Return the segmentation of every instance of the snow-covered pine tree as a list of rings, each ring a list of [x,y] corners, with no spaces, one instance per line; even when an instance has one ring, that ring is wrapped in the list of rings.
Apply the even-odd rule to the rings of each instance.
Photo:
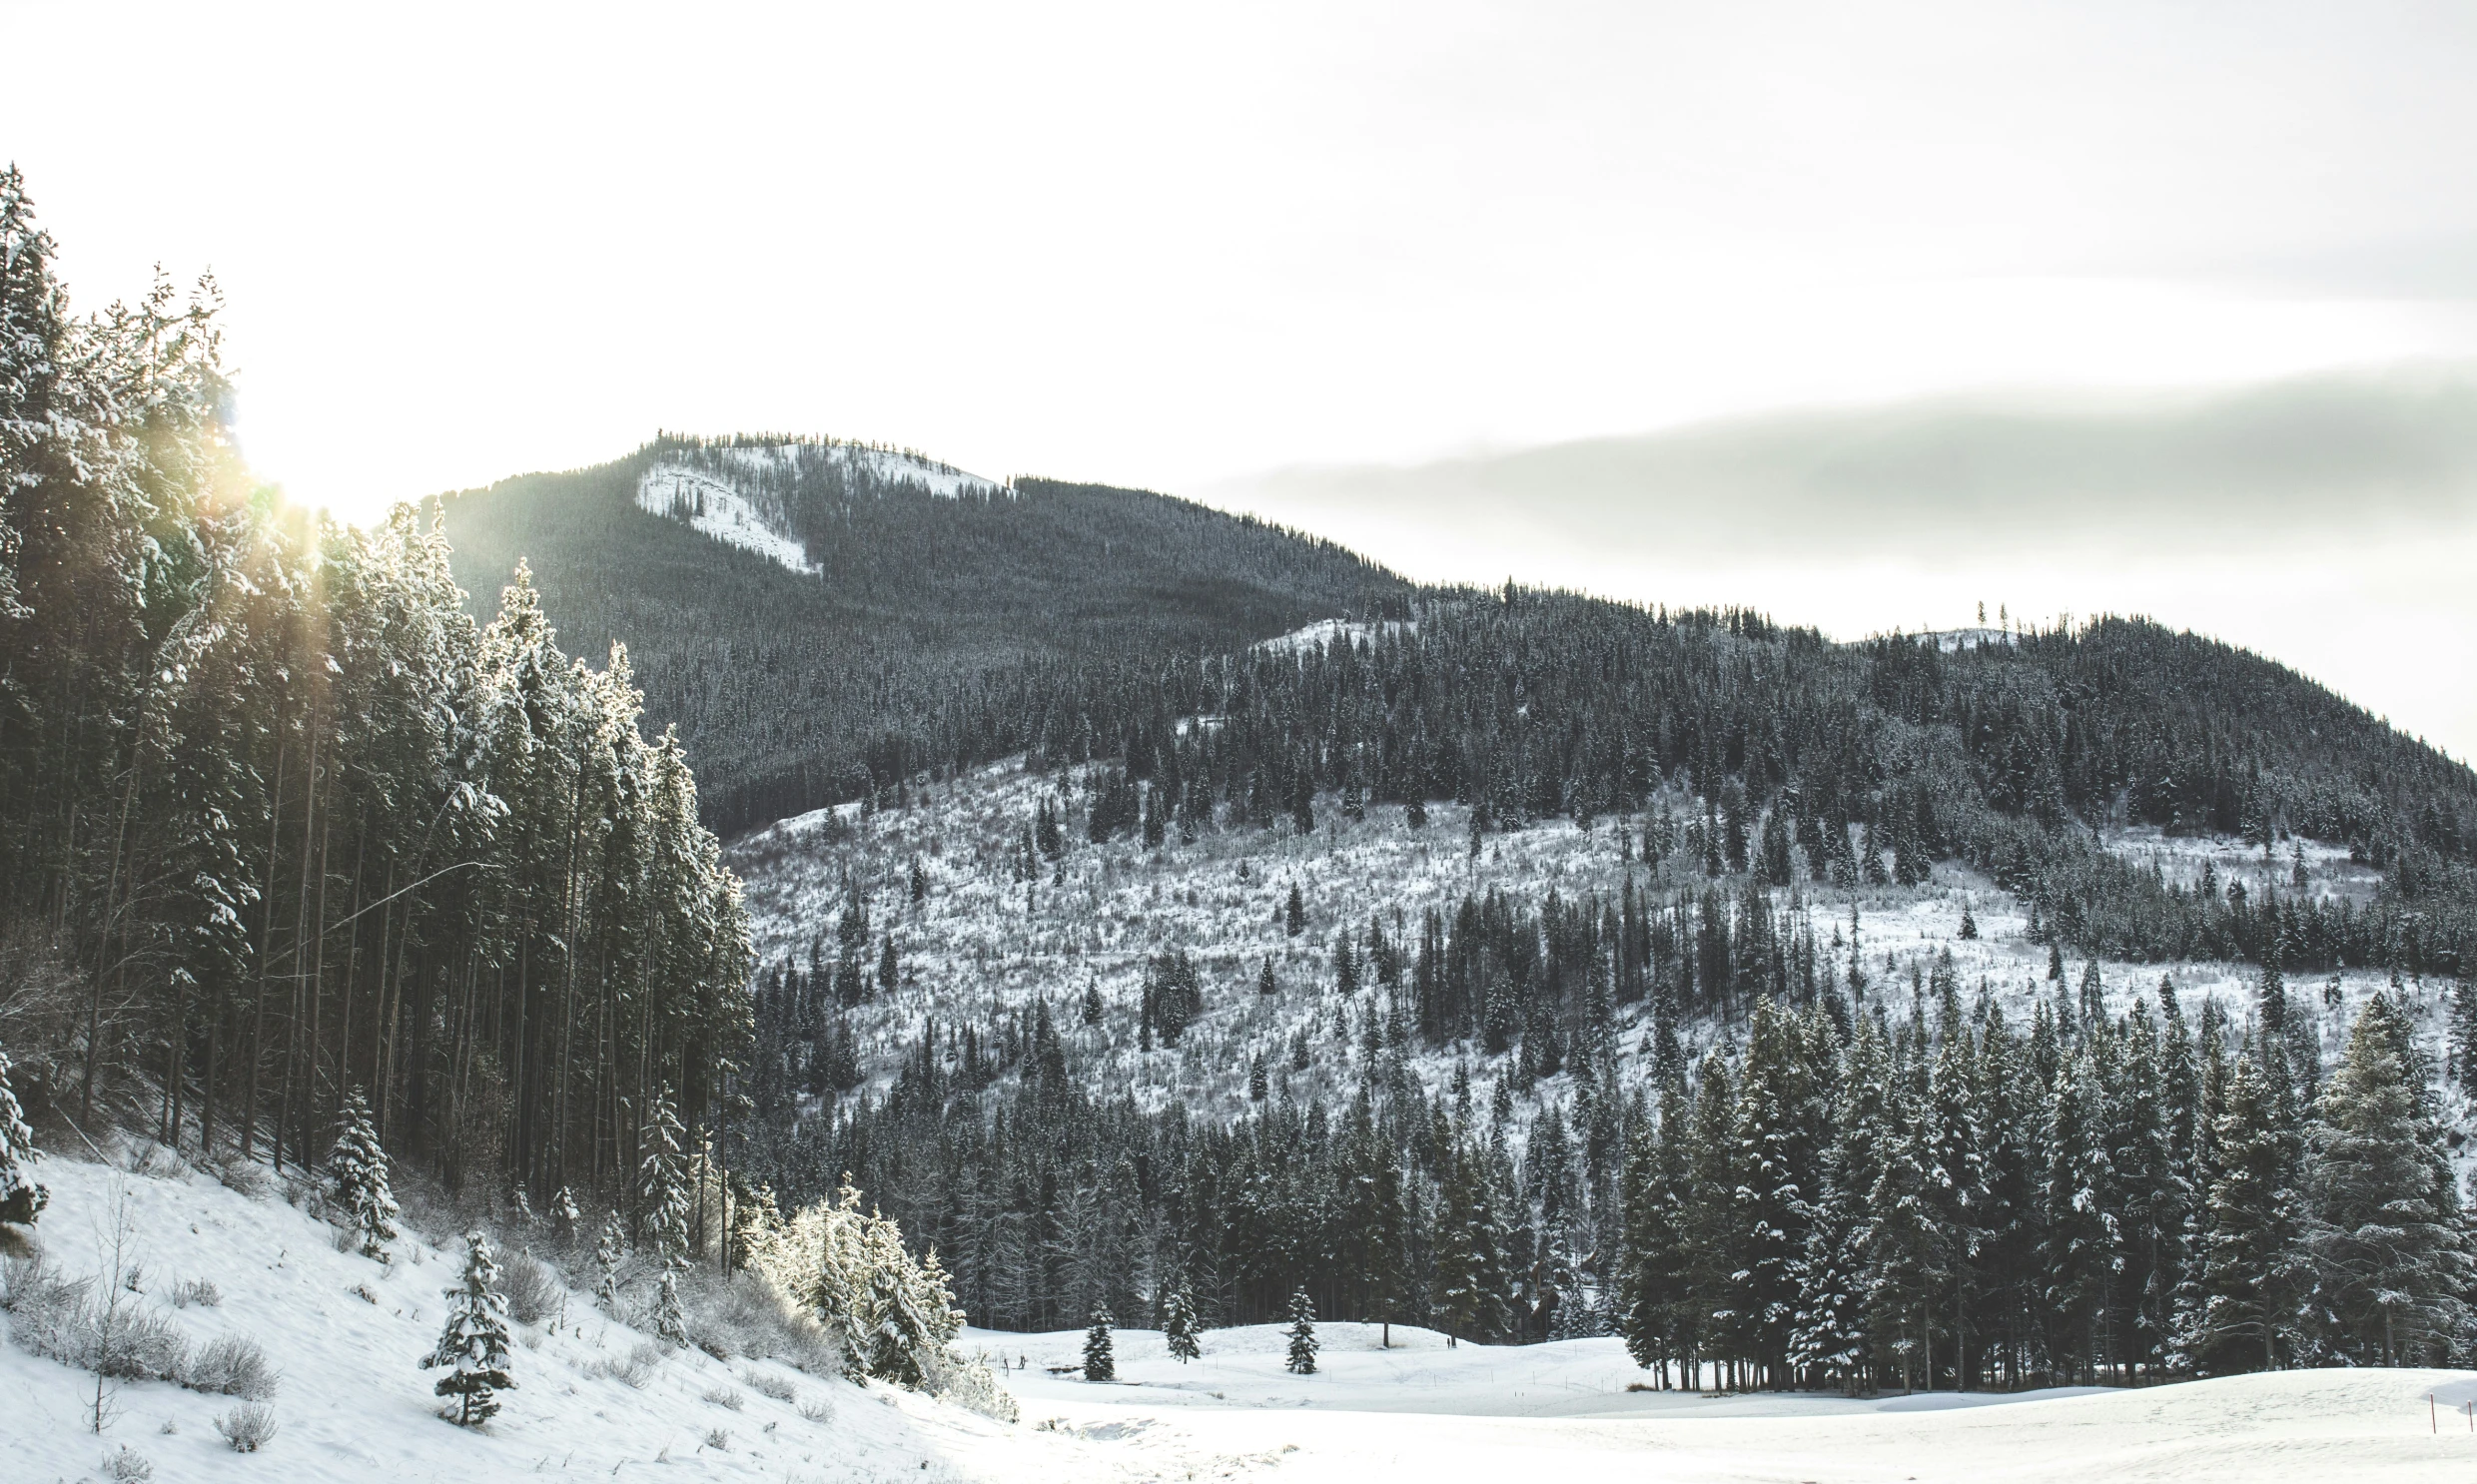
[[[347,1094],[342,1125],[329,1158],[330,1197],[347,1216],[351,1227],[358,1232],[360,1253],[385,1263],[391,1259],[386,1245],[399,1235],[393,1223],[399,1207],[392,1194],[388,1162],[362,1093],[357,1089]]]
[[[1292,1373],[1304,1375],[1314,1373],[1317,1367],[1318,1340],[1315,1331],[1312,1301],[1303,1285],[1294,1289],[1288,1308],[1289,1326],[1285,1333],[1287,1344],[1285,1368]]]
[[[2355,1364],[2442,1364],[2468,1331],[2471,1263],[2455,1180],[2426,1099],[2408,1011],[2397,991],[2369,1000],[2352,1029],[2340,1068],[2319,1099],[2307,1137],[2309,1212],[2302,1226],[2302,1249],[2312,1281],[2305,1311],[2319,1319],[2320,1339],[2331,1352]]]
[[[2176,1349],[2202,1375],[2221,1375],[2273,1367],[2292,1340],[2289,1293],[2294,1238],[2293,1197],[2285,1182],[2292,1155],[2273,1109],[2275,1096],[2250,1056],[2239,1056],[2228,1080],[2224,1109],[2213,1127],[2211,1161],[2215,1168],[2197,1227],[2196,1275],[2179,1310]]]
[[[478,1426],[498,1410],[495,1392],[515,1387],[508,1373],[508,1336],[506,1300],[496,1289],[498,1272],[485,1237],[478,1230],[467,1233],[468,1256],[459,1282],[443,1291],[449,1311],[435,1349],[420,1362],[421,1368],[451,1367],[434,1385],[434,1395],[458,1399],[453,1421],[464,1426]]]
[[[595,1292],[596,1301],[607,1311],[615,1311],[618,1298],[618,1270],[627,1248],[624,1224],[617,1210],[607,1213],[595,1250],[597,1277]]]
[[[32,1225],[49,1200],[46,1188],[32,1178],[31,1166],[39,1156],[33,1145],[32,1135],[9,1082],[10,1061],[0,1052],[0,1224]]]
[[[1187,1283],[1183,1279],[1170,1290],[1164,1301],[1164,1329],[1167,1354],[1184,1364],[1200,1357],[1201,1352],[1197,1330],[1197,1316]]]
[[[677,1291],[676,1274],[685,1263],[692,1195],[682,1132],[668,1087],[657,1092],[646,1133],[646,1150],[641,1164],[639,1193],[644,1204],[646,1238],[661,1266],[654,1318],[657,1335],[674,1343],[685,1344],[688,1338]]]
[[[1112,1340],[1113,1317],[1107,1308],[1098,1308],[1092,1313],[1083,1351],[1083,1376],[1087,1382],[1107,1382],[1116,1380]]]
[[[562,1185],[554,1195],[549,1213],[554,1232],[562,1248],[572,1250],[582,1229],[582,1216],[569,1186]]]

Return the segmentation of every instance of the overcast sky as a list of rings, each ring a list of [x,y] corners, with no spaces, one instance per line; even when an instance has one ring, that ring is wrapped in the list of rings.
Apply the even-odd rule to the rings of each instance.
[[[249,455],[296,494],[343,509],[620,453],[658,428],[815,430],[913,445],[990,475],[1034,471],[1192,492],[1342,535],[1419,575],[1573,582],[1635,597],[1741,600],[1842,633],[1965,621],[1979,596],[2037,614],[2139,608],[2267,649],[2464,755],[2477,747],[2465,370],[2477,361],[2477,14],[2466,4],[1499,4],[1163,6],[164,7],[0,2],[0,151],[22,166],[82,304],[138,293],[152,266],[221,277]],[[2336,514],[2372,499],[2378,531]]]

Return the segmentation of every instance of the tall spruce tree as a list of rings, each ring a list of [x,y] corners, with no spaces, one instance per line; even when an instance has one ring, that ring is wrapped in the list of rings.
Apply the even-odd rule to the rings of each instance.
[[[2471,1261],[2456,1184],[2426,1098],[2407,1010],[2395,993],[2373,997],[2358,1016],[2337,1074],[2321,1094],[2308,1134],[2309,1202],[2300,1242],[2311,1281],[2305,1310],[2317,1319],[2317,1337],[2330,1352],[2356,1364],[2443,1364],[2468,1334]]]

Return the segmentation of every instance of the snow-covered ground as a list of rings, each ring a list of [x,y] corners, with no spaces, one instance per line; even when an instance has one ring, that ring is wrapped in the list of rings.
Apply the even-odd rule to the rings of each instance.
[[[110,1164],[50,1158],[40,1168],[55,1197],[36,1233],[49,1261],[74,1274],[100,1270],[96,1239],[124,1197],[140,1276],[129,1301],[159,1310],[198,1344],[228,1332],[257,1339],[284,1374],[274,1405],[281,1431],[257,1454],[232,1453],[213,1426],[236,1402],[159,1383],[120,1384],[103,1434],[89,1430],[92,1376],[0,1343],[0,1480],[101,1479],[103,1460],[125,1447],[144,1457],[157,1481],[486,1481],[536,1476],[811,1481],[910,1480],[1117,1484],[1159,1480],[1507,1480],[1544,1465],[1573,1481],[2203,1481],[2463,1480],[2477,1473],[2477,1436],[2455,1409],[2477,1399],[2477,1376],[2467,1372],[2321,1371],[2260,1375],[2134,1391],[1957,1397],[1707,1396],[1629,1391],[1643,1379],[1615,1340],[1448,1348],[1434,1332],[1398,1326],[1385,1350],[1373,1325],[1324,1324],[1317,1375],[1288,1374],[1281,1330],[1266,1326],[1206,1332],[1198,1363],[1173,1362],[1158,1331],[1118,1331],[1116,1385],[1050,1372],[1081,1361],[1082,1332],[1025,1335],[968,1330],[961,1347],[1028,1362],[1003,1376],[1025,1405],[1023,1421],[1005,1425],[914,1394],[683,1350],[653,1364],[640,1389],[601,1370],[646,1339],[571,1293],[565,1321],[519,1326],[504,1411],[479,1431],[446,1424],[416,1359],[433,1343],[458,1252],[408,1234],[392,1266],[335,1250],[330,1228],[272,1190],[253,1199],[159,1152]],[[221,1288],[219,1305],[172,1307],[175,1283],[203,1277]]]
[[[902,989],[853,1013],[865,1064],[884,1074],[930,1016],[950,1026],[1047,997],[1087,1077],[1158,1107],[1176,1096],[1198,1113],[1226,1116],[1245,1110],[1248,1063],[1262,1053],[1276,1090],[1346,1096],[1359,1050],[1353,1033],[1383,994],[1363,992],[1348,1006],[1334,993],[1330,946],[1343,925],[1363,933],[1372,916],[1412,952],[1423,910],[1451,915],[1465,894],[1504,890],[1531,907],[1547,894],[1615,896],[1630,878],[1659,902],[1704,880],[1681,859],[1647,871],[1610,819],[1587,831],[1561,819],[1488,835],[1474,858],[1463,807],[1432,805],[1425,829],[1409,828],[1400,805],[1375,805],[1355,824],[1322,797],[1313,833],[1233,829],[1148,851],[1132,836],[1095,847],[1082,838],[1082,775],[1008,762],[932,787],[928,803],[866,815],[849,806],[793,817],[734,843],[727,862],[741,874],[762,962],[805,965],[820,932],[829,961],[848,880],[868,893],[873,933],[894,932],[906,975]],[[1818,942],[1845,968],[1853,907],[1871,994],[1908,1013],[1914,974],[1950,951],[1967,997],[1984,981],[2018,1029],[2026,1026],[2033,996],[2053,997],[2046,947],[2026,939],[2027,909],[1980,874],[1947,862],[1922,887],[1800,888]],[[2215,858],[2222,882],[2276,874],[2283,897],[2301,847],[2311,892],[2370,893],[2377,879],[2333,845],[2282,841],[2270,861],[2238,839],[2178,839],[2139,829],[2110,836],[2110,848],[2181,880]],[[2100,964],[2108,1001],[2120,1010],[2169,979],[2188,1018],[2213,996],[2238,1025],[2251,1017],[2259,970],[2230,963],[2133,964]],[[1206,1009],[1177,1049],[1139,1047],[1138,1019],[1146,958],[1173,948],[1193,955],[1203,981]],[[1071,804],[1066,859],[1026,881],[1017,868],[1025,829],[1049,795]],[[2351,1007],[2389,983],[2378,971],[2339,975],[2342,1015],[2321,1010],[2328,975],[2290,985],[2319,1019],[2327,1057],[2336,1058]],[[1435,1089],[1464,1061],[1483,1097],[1502,1065],[1461,1047],[1415,1050],[1408,1066]],[[1618,1009],[1618,1052],[1633,1068],[1647,1067],[1647,1007]],[[2444,985],[2410,984],[2411,1006],[2439,1050]],[[1306,905],[1307,931],[1290,938],[1278,918],[1292,883]],[[1101,991],[1104,1019],[1088,1028],[1071,1008],[1090,985]],[[930,879],[927,900],[911,904],[905,882],[916,859]],[[1292,1071],[1288,1050],[1303,1033],[1317,1052],[1306,1071]],[[1540,1081],[1532,1106],[1571,1096],[1562,1076]],[[1269,957],[1281,992],[1270,999],[1254,993],[1258,971]],[[2084,963],[2068,955],[2068,986],[2076,993]],[[1959,936],[1966,906],[1981,936]],[[1703,1027],[1688,1049],[1697,1054],[1716,1028]]]
[[[937,497],[953,498],[965,493],[1002,494],[999,483],[914,452],[844,442],[803,442],[725,446],[698,450],[692,457],[664,459],[651,464],[640,474],[635,497],[640,508],[654,514],[680,519],[712,538],[752,551],[804,576],[816,571],[801,542],[747,494],[750,486],[788,488],[816,465],[832,465],[885,482],[909,485]]]
[[[1257,642],[1254,648],[1275,653],[1294,654],[1328,646],[1338,639],[1366,641],[1381,633],[1390,636],[1416,633],[1417,623],[1410,620],[1362,621],[1327,619],[1314,622],[1293,631]]]
[[[272,1404],[281,1430],[260,1453],[234,1453],[213,1425],[238,1403],[160,1382],[118,1384],[111,1402],[119,1417],[98,1437],[90,1427],[93,1376],[0,1342],[0,1479],[16,1484],[98,1477],[99,1461],[125,1445],[146,1458],[157,1481],[483,1481],[538,1474],[763,1481],[956,1480],[1141,1480],[1153,1470],[1077,1439],[1042,1434],[901,1390],[804,1374],[776,1361],[721,1361],[691,1348],[654,1362],[640,1389],[599,1369],[645,1345],[648,1336],[599,1312],[584,1292],[568,1295],[565,1321],[518,1326],[503,1410],[481,1430],[442,1422],[431,1386],[439,1372],[417,1369],[445,1317],[440,1290],[458,1275],[463,1246],[406,1234],[391,1265],[335,1250],[332,1227],[288,1203],[280,1187],[252,1199],[159,1151],[115,1164],[48,1158],[38,1167],[54,1198],[34,1232],[49,1265],[80,1277],[104,1270],[98,1242],[125,1194],[141,1290],[129,1300],[167,1315],[197,1346],[227,1333],[256,1340],[283,1375]],[[205,1278],[221,1289],[220,1305],[173,1307],[176,1282]]]
[[[714,539],[755,552],[803,576],[817,571],[801,543],[773,527],[731,484],[710,474],[669,463],[647,468],[638,480],[637,503],[650,513],[680,519]]]
[[[1389,1351],[1372,1325],[1320,1325],[1318,1373],[1298,1377],[1283,1370],[1284,1331],[1269,1325],[1205,1333],[1201,1360],[1184,1366],[1168,1356],[1158,1331],[1119,1330],[1114,1342],[1119,1381],[1095,1385],[1047,1369],[1080,1361],[1082,1332],[1018,1336],[973,1331],[969,1341],[1031,1362],[1009,1380],[1032,1420],[1135,1454],[1174,1443],[1190,1454],[1278,1460],[1274,1476],[1288,1481],[1507,1480],[1549,1466],[1560,1481],[2220,1481],[2460,1480],[2477,1473],[2477,1435],[2455,1408],[2477,1397],[2477,1377],[2467,1372],[2333,1370],[2259,1375],[2130,1391],[2073,1389],[2006,1395],[1941,1393],[1857,1399],[1811,1394],[1725,1396],[1627,1391],[1643,1377],[1612,1338],[1522,1347],[1446,1346],[1434,1332],[1396,1326]],[[2429,1427],[2429,1392],[2442,1426]]]

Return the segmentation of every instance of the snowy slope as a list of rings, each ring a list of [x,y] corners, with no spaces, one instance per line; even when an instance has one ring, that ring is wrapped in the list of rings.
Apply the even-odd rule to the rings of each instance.
[[[768,522],[733,485],[712,475],[677,465],[657,464],[640,475],[636,503],[648,512],[680,519],[710,537],[754,552],[805,576],[818,570],[800,543]]]
[[[758,496],[761,490],[785,488],[826,468],[878,482],[905,485],[940,498],[1004,492],[996,482],[914,452],[843,442],[797,442],[704,447],[652,461],[637,478],[636,504],[648,512],[682,520],[710,537],[754,552],[805,576],[818,570],[784,521],[767,512],[781,507]]]
[[[1466,893],[1501,888],[1533,903],[1552,887],[1566,898],[1619,892],[1628,876],[1660,897],[1702,879],[1674,860],[1653,874],[1628,861],[1612,821],[1587,832],[1562,819],[1487,836],[1479,858],[1469,856],[1467,810],[1433,805],[1425,829],[1409,829],[1400,806],[1371,806],[1363,823],[1343,821],[1331,796],[1318,800],[1315,832],[1225,830],[1149,852],[1133,837],[1090,846],[1073,811],[1065,862],[1028,883],[1012,867],[1023,831],[1045,795],[1081,809],[1081,774],[1036,772],[1009,762],[936,787],[928,804],[865,815],[852,808],[793,817],[734,843],[727,862],[742,875],[761,961],[804,964],[818,932],[831,937],[848,878],[868,889],[873,928],[894,931],[907,972],[904,988],[854,1012],[854,1032],[875,1048],[880,1075],[930,1016],[952,1026],[1045,997],[1060,1009],[1095,985],[1106,1005],[1099,1027],[1059,1017],[1077,1064],[1097,1086],[1129,1090],[1153,1108],[1180,1097],[1201,1115],[1228,1116],[1245,1111],[1248,1061],[1263,1054],[1277,1091],[1348,1096],[1361,1020],[1383,995],[1363,992],[1347,1007],[1334,992],[1329,949],[1337,929],[1402,915],[1412,948],[1422,910],[1452,911]],[[1854,906],[1868,974],[1897,1015],[1910,1010],[1912,971],[1951,951],[1967,995],[1984,980],[2016,1027],[2025,1027],[2033,997],[2052,997],[2046,948],[2025,939],[2026,908],[1979,874],[1948,862],[1922,887],[1803,888],[1819,942],[1845,941]],[[2249,1020],[2259,971],[2241,964],[2101,964],[2108,1001],[2119,1010],[2170,977],[2188,1017],[2214,995],[2237,1024]],[[2213,860],[2222,878],[2291,890],[2289,845],[2270,858],[2237,840],[2170,840],[2153,830],[2116,833],[2112,849],[2180,877]],[[1196,957],[1206,1009],[1177,1049],[1140,1050],[1137,1026],[1146,958],[1174,947]],[[2303,842],[2311,891],[2363,895],[2376,879],[2337,848]],[[2352,1006],[2388,983],[2379,972],[2340,975],[2344,1014],[2320,1011],[2319,985],[2296,987],[2320,1022],[2325,1055],[2335,1061]],[[1500,1066],[1465,1047],[1419,1050],[1409,1067],[1435,1089],[1465,1060],[1483,1097]],[[1618,1052],[1634,1070],[1647,1069],[1645,1006],[1620,1007]],[[2410,983],[2411,1008],[2438,1048],[2446,986]],[[1293,882],[1307,907],[1306,933],[1288,938],[1276,916]],[[911,905],[903,884],[913,859],[928,872],[928,900]],[[1303,1033],[1318,1051],[1309,1070],[1290,1072],[1288,1048]],[[1542,1080],[1530,1106],[1570,1099],[1568,1078]],[[1269,1000],[1254,993],[1256,972],[1269,957],[1282,992]],[[1965,905],[1982,936],[1959,938]],[[1697,1055],[1713,1033],[1706,1027],[1688,1048]],[[2066,969],[2076,987],[2083,965],[2075,955]]]
[[[438,1420],[432,1372],[416,1369],[443,1320],[439,1290],[455,1276],[463,1249],[406,1236],[392,1266],[334,1250],[331,1228],[273,1194],[251,1199],[155,1150],[141,1172],[54,1157],[39,1168],[54,1197],[35,1232],[49,1262],[76,1275],[102,1270],[96,1243],[117,1193],[126,1191],[145,1291],[135,1301],[164,1310],[197,1344],[227,1332],[255,1338],[284,1375],[273,1404],[282,1430],[259,1454],[232,1453],[213,1426],[236,1402],[155,1382],[119,1386],[119,1420],[97,1438],[83,1417],[93,1377],[0,1342],[0,1480],[91,1478],[101,1458],[124,1444],[147,1457],[158,1480],[491,1480],[543,1473],[606,1478],[658,1464],[667,1478],[762,1481],[1138,1479],[1153,1476],[1074,1439],[1040,1435],[907,1392],[803,1374],[777,1362],[721,1361],[691,1349],[661,1360],[641,1390],[594,1371],[596,1361],[624,1357],[648,1337],[599,1313],[584,1292],[568,1296],[568,1324],[515,1325],[514,1388],[486,1429],[468,1430]],[[174,1280],[205,1277],[221,1287],[220,1306],[171,1308]],[[793,1389],[790,1402],[760,1394],[751,1377]],[[737,1408],[706,1399],[709,1391],[733,1394]]]
[[[1363,642],[1379,635],[1396,636],[1416,633],[1417,623],[1409,620],[1363,621],[1325,619],[1258,642],[1252,647],[1257,650],[1282,654],[1298,654],[1328,646],[1337,640]]]

